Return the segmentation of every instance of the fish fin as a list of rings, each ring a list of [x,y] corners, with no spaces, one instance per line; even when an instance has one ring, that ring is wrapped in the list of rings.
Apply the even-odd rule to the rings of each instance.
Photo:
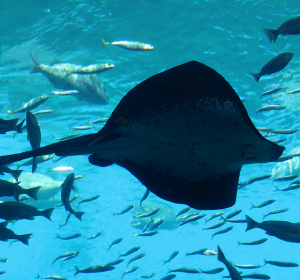
[[[240,244],[241,244],[238,240],[237,243],[238,241],[238,246],[237,246],[238,248]]]
[[[247,226],[246,231],[250,230],[254,228],[256,228],[258,223],[251,218],[247,215],[246,216]]]
[[[110,44],[106,39],[102,39],[103,43],[102,49],[103,48],[109,44]]]
[[[7,110],[8,113],[7,118],[8,118],[15,112],[10,111],[12,110]]]
[[[18,133],[22,133],[23,131],[22,130],[23,124],[25,120],[25,119],[17,125],[16,126],[16,130]]]
[[[30,55],[35,65],[39,65],[40,64],[37,60],[33,55],[31,51],[30,50]]]
[[[40,276],[38,272],[37,275],[35,278],[40,278]]]
[[[41,215],[43,216],[51,221],[51,215],[53,211],[55,208],[49,208],[51,209],[47,209],[43,211],[41,211]]]
[[[166,176],[156,171],[153,167],[149,166],[145,168],[137,163],[129,159],[125,159],[115,163],[125,168],[130,172],[144,185],[154,194],[164,199],[175,203],[186,204],[194,209],[209,210],[226,208],[234,205],[236,200],[237,186],[241,167],[236,168],[232,173],[225,174],[220,176],[216,179],[212,178],[203,179],[200,184],[207,187],[203,188],[199,188],[199,182],[188,181]]]
[[[250,209],[256,208],[255,207],[255,205],[251,203],[250,203],[252,207]]]
[[[9,222],[7,221],[3,222],[1,222],[0,225],[1,227],[5,227],[6,228]]]
[[[36,200],[38,200],[37,198],[37,194],[41,187],[42,186],[38,186],[38,187],[31,188],[26,190],[26,194],[32,198]]]
[[[261,74],[260,73],[256,74],[252,73],[247,73],[253,76],[256,82],[258,82],[261,77]]]
[[[219,246],[217,246],[218,250],[218,260],[223,263],[227,263],[228,262],[225,257],[224,253],[222,251]]]
[[[277,30],[265,29],[263,29],[264,32],[269,39],[270,42],[270,44],[273,40],[275,44],[277,38],[279,34],[278,34]]]
[[[75,217],[81,221],[82,217],[85,212],[78,212],[74,211],[74,213],[73,213]]]
[[[89,162],[94,165],[102,167],[106,167],[111,165],[115,163],[111,161],[110,160],[98,158],[97,155],[90,155],[88,158]]]
[[[37,167],[37,160],[36,162],[37,158],[38,157],[33,157],[32,169],[32,173],[34,173],[36,171]]]
[[[18,236],[18,240],[22,242],[23,244],[28,245],[29,245],[28,239],[29,241],[30,237],[31,239],[32,233],[30,234],[18,235],[17,238]]]
[[[16,131],[17,130],[17,126],[16,126],[19,119],[20,118],[15,118],[17,119],[6,120],[6,124],[12,128],[12,129]]]
[[[17,194],[14,196],[17,202],[19,202],[19,194]]]
[[[22,172],[24,170],[10,170],[10,172],[9,173],[14,177],[17,182],[18,182],[18,178]],[[19,165],[18,168],[20,167]]]
[[[265,260],[263,257],[264,263],[263,268],[267,263],[266,258]]]
[[[37,65],[36,65],[30,70],[30,74],[32,74],[39,73],[41,71],[39,66]]]
[[[81,272],[80,269],[79,270],[77,266],[75,266],[76,271],[74,275],[75,276],[79,273]]]

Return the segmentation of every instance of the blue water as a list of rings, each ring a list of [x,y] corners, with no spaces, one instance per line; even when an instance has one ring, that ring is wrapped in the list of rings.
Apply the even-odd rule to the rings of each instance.
[[[145,1],[8,1],[1,0],[0,5],[0,118],[6,118],[8,109],[15,110],[32,98],[46,94],[55,89],[42,74],[29,75],[33,65],[29,53],[30,49],[40,62],[46,64],[57,61],[86,65],[97,63],[114,63],[116,68],[98,75],[110,97],[109,105],[97,105],[77,100],[73,97],[52,96],[37,109],[55,109],[55,113],[38,116],[42,134],[42,145],[51,144],[53,136],[62,137],[71,133],[69,129],[74,126],[87,125],[89,121],[109,116],[122,97],[138,83],[157,73],[191,60],[197,60],[213,68],[223,75],[241,97],[246,99],[244,104],[254,124],[275,129],[298,129],[300,101],[297,94],[288,96],[284,93],[300,87],[299,66],[300,53],[299,36],[279,37],[276,43],[270,43],[261,28],[276,29],[285,21],[299,14],[299,1],[161,1],[155,4]],[[135,279],[140,275],[155,272],[155,279],[161,279],[171,269],[185,267],[207,270],[218,267],[224,267],[215,256],[196,256],[184,257],[186,252],[206,248],[216,250],[219,244],[228,259],[237,264],[264,264],[263,259],[300,263],[299,244],[289,243],[267,235],[260,228],[245,232],[246,224],[226,224],[221,229],[231,225],[235,228],[231,232],[211,238],[211,234],[220,229],[203,231],[204,220],[200,220],[196,225],[185,225],[175,230],[160,230],[154,237],[134,237],[141,230],[131,227],[132,211],[120,216],[111,215],[134,203],[138,203],[146,188],[126,170],[115,165],[102,169],[89,164],[86,155],[64,159],[57,163],[49,162],[39,165],[37,172],[42,174],[57,166],[72,166],[76,175],[86,175],[75,184],[82,199],[98,194],[100,199],[80,205],[80,210],[85,211],[82,222],[72,217],[66,226],[58,231],[58,224],[64,223],[67,214],[63,208],[57,209],[52,214],[52,222],[40,216],[33,221],[23,220],[10,227],[18,234],[33,233],[29,247],[19,242],[11,244],[0,242],[0,257],[9,259],[9,263],[0,263],[0,270],[7,271],[0,279],[32,280],[38,273],[42,276],[57,275],[71,279],[120,279],[131,256],[125,257],[125,261],[110,272],[94,274],[79,274],[74,277],[75,265],[81,269],[95,265],[103,265],[117,258],[119,252],[124,252],[135,246],[141,246],[139,253],[146,252],[146,257],[133,263],[129,267],[140,266],[136,272],[124,276],[124,279]],[[263,215],[274,209],[289,208],[288,212],[271,216],[270,220],[274,219],[299,222],[299,191],[276,192],[271,178],[251,185],[239,192],[236,205],[226,210],[226,214],[238,209],[244,210],[237,218],[244,218],[245,213],[260,222]],[[294,52],[294,58],[283,71],[264,78],[258,83],[246,72],[258,72],[270,59],[283,52]],[[17,135],[14,139],[12,132],[0,137],[0,155],[20,152],[31,149],[25,133]],[[112,41],[127,40],[149,43],[156,47],[154,52],[133,52],[113,46],[102,47],[102,38]],[[299,279],[300,268],[284,268],[268,265],[253,271],[270,275],[272,279]],[[244,165],[239,181],[271,173],[275,163]],[[103,234],[95,240],[76,239],[68,241],[55,239],[56,233],[66,235],[79,232],[87,237],[99,231]],[[78,250],[82,251],[76,258],[66,261],[60,269],[60,261],[51,266],[52,261],[61,253]],[[222,273],[215,275],[196,275],[177,273],[176,279],[221,279],[221,275],[228,274],[226,268]],[[267,104],[278,104],[287,106],[286,110],[254,115],[255,110]],[[285,137],[286,154],[299,145],[299,132]],[[237,246],[237,241],[250,241],[266,237],[270,240],[257,246]],[[279,86],[284,87],[278,94],[262,99],[258,98],[262,92]],[[274,204],[261,209],[250,209],[251,203],[258,204],[270,198],[277,200]],[[178,250],[180,254],[170,263],[162,266],[162,259],[167,259],[171,253]],[[46,173],[57,180],[61,180],[68,172]],[[107,252],[109,243],[120,237],[125,239]],[[89,133],[99,131],[103,125],[97,123]],[[168,203],[178,212],[185,206]],[[218,211],[202,211],[208,217]],[[162,201],[152,194],[148,198]],[[24,167],[24,172],[30,172],[31,167]],[[25,114],[14,115],[23,119]],[[287,182],[276,186],[285,187]],[[214,220],[206,225],[218,222]]]

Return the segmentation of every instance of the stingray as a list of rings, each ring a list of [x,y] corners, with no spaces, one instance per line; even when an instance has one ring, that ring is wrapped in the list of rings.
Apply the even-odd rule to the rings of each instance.
[[[97,133],[82,136],[53,144],[31,151],[0,157],[0,165],[15,162],[26,158],[54,153],[59,156],[72,156],[89,154],[89,162],[94,165],[104,167],[116,164],[125,168],[153,193],[161,198],[175,203],[186,204],[195,209],[221,209],[229,207],[235,204],[239,177],[241,168],[244,164],[265,163],[278,160],[285,148],[265,139],[257,130],[251,121],[244,106],[236,93],[227,81],[218,72],[203,64],[195,61],[191,61],[153,76],[142,82],[127,93],[121,100],[102,129]]]

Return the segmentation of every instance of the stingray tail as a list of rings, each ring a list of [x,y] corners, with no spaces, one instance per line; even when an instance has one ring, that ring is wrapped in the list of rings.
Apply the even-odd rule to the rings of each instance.
[[[256,74],[252,73],[247,73],[253,76],[256,81],[257,82],[258,82],[261,76],[261,74],[260,73]]]
[[[264,32],[269,39],[270,42],[270,44],[273,40],[275,44],[277,38],[279,34],[278,34],[277,30],[265,29],[263,29]]]
[[[30,74],[34,74],[40,72],[40,68],[39,66],[40,64],[37,60],[33,55],[31,51],[30,50],[30,55],[35,65],[35,66],[31,69]]]
[[[87,154],[78,152],[100,136],[96,133],[92,134],[74,138],[72,139],[63,141],[49,145],[44,147],[29,151],[21,153],[4,156],[0,156],[0,165],[7,164],[19,161],[25,159],[45,155],[52,154],[54,153],[59,156],[66,156]]]

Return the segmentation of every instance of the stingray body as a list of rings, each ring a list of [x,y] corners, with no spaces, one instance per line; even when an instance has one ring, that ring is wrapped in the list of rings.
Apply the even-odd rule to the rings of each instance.
[[[0,165],[13,162],[34,156],[55,153],[60,156],[91,154],[89,158],[90,163],[103,167],[116,163],[129,171],[152,192],[163,199],[177,203],[186,204],[196,209],[221,209],[235,205],[238,181],[241,168],[244,164],[263,163],[274,161],[280,156],[285,148],[263,138],[254,126],[237,94],[221,75],[207,66],[195,61],[191,61],[151,77],[138,85],[126,94],[120,102],[103,128],[97,133],[79,137],[53,144],[30,152],[0,157]]]
[[[64,90],[76,90],[79,92],[73,96],[81,100],[85,100],[91,103],[104,104],[108,104],[109,99],[105,89],[101,82],[96,75],[91,75],[69,74],[69,73],[78,69],[79,65],[72,64],[68,63],[60,63],[52,65],[40,64],[34,57],[32,53],[30,53],[35,65],[32,69],[30,73],[32,74],[37,73],[42,73],[56,88]]]

